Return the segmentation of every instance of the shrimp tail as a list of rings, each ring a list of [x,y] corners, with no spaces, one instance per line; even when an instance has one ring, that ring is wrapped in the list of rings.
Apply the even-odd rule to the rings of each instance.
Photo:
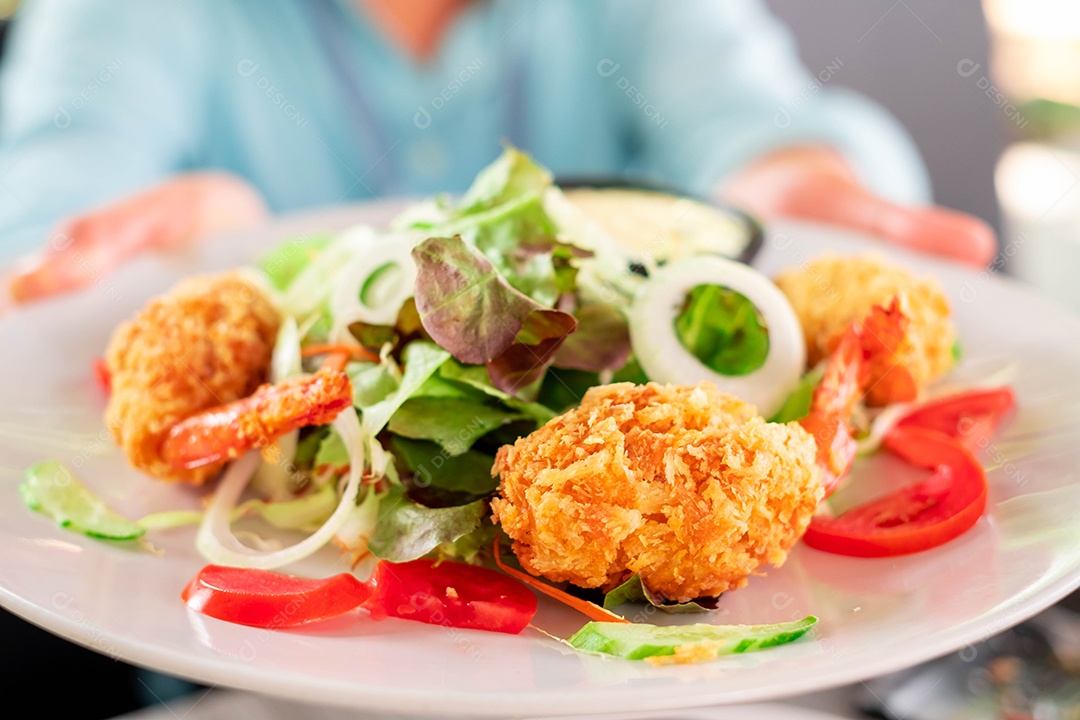
[[[836,489],[850,470],[857,450],[851,418],[856,404],[862,398],[871,406],[913,400],[919,390],[914,377],[897,352],[907,343],[908,319],[900,309],[898,299],[894,298],[888,306],[875,305],[861,322],[853,323],[843,334],[826,363],[822,379],[814,390],[809,414],[799,423],[814,436],[818,449],[817,460],[821,473],[826,497]]]
[[[860,336],[863,352],[863,360],[859,383],[863,386],[866,404],[873,406],[882,406],[896,402],[908,402],[914,400],[918,393],[918,382],[903,358],[902,350],[907,347],[910,321],[900,308],[898,298],[894,297],[887,308],[876,304],[861,324]]]

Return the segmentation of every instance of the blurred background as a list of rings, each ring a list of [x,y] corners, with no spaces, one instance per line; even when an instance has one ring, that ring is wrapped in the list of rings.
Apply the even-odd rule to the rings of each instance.
[[[1019,275],[1075,310],[1080,310],[1080,285],[1072,278],[1080,263],[1080,34],[1080,4],[1074,0],[899,0],[873,3],[844,0],[767,0],[769,7],[793,30],[806,66],[814,76],[830,67],[827,83],[851,87],[885,105],[912,134],[929,169],[936,202],[983,217],[999,229],[1000,253],[990,270]],[[187,689],[68,644],[7,614],[0,616],[3,672],[0,688],[7,697],[49,698],[53,712],[81,718],[111,717]],[[0,0],[0,63],[4,35],[19,0]],[[63,692],[56,692],[54,668],[65,668]]]
[[[137,709],[153,701],[149,694],[141,691],[136,669],[58,638],[0,609],[0,635],[3,639],[0,661],[5,669],[0,684],[0,690],[5,696],[48,697],[56,713],[75,718],[108,718]],[[4,42],[11,18],[19,6],[19,0],[0,0],[0,62],[2,62]],[[66,670],[64,693],[56,692],[55,671],[58,667]]]
[[[795,33],[806,66],[814,73],[839,59],[843,63],[830,81],[852,87],[885,105],[913,135],[930,173],[937,203],[975,214],[995,224],[1000,236],[999,258],[991,267],[1019,276],[1076,311],[1080,311],[1080,292],[1073,277],[1080,261],[1080,155],[1080,4],[1070,0],[962,0],[944,3],[927,0],[901,0],[891,3],[855,3],[838,0],[768,0],[768,5]]]

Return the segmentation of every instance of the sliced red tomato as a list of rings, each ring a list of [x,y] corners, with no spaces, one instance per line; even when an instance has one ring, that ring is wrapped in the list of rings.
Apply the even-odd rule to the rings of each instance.
[[[391,616],[450,627],[469,628],[517,634],[528,625],[537,610],[536,597],[521,583],[499,572],[462,563],[418,560],[399,564],[381,561],[367,584],[347,573],[321,579],[302,578],[264,570],[208,565],[202,569],[183,591],[182,598],[191,609],[225,621],[266,628],[287,627],[330,619],[362,605],[376,620]]]
[[[948,542],[971,528],[985,511],[987,487],[985,475],[977,460],[958,442],[935,431],[909,427],[895,429],[885,438],[885,447],[916,466],[932,469],[934,473],[925,480],[850,510],[835,518],[815,517],[804,537],[806,544],[816,549],[843,555],[862,557],[883,557],[923,551]]]
[[[371,588],[351,574],[344,573],[321,579],[302,578],[264,570],[207,565],[195,576],[180,595],[189,607],[212,617],[230,622],[265,628],[288,627],[330,619],[362,605],[371,596]]]
[[[450,627],[478,629],[515,634],[521,632],[531,621],[537,610],[537,597],[521,583],[501,573],[485,568],[461,563],[421,559],[397,564],[382,561],[378,564],[371,580],[374,591],[366,606],[375,618],[390,616]]]
[[[921,406],[904,417],[897,423],[896,428],[915,427],[936,431],[958,440],[966,447],[971,450],[984,446],[1003,418],[1015,406],[1015,395],[1009,387],[986,390],[975,390],[948,396]]]

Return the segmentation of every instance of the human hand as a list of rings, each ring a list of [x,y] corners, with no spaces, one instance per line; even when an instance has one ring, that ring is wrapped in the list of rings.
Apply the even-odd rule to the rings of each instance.
[[[746,168],[725,183],[721,189],[721,198],[766,217],[777,216],[813,220],[846,227],[879,237],[902,247],[947,257],[980,267],[990,262],[996,251],[997,244],[992,228],[979,218],[936,206],[910,207],[894,204],[875,195],[864,187],[839,153],[826,147],[799,146],[774,152]]]
[[[242,179],[224,173],[205,172],[180,175],[145,192],[62,222],[39,253],[20,262],[6,280],[11,298],[18,304],[70,291],[92,284],[135,255],[150,249],[175,247],[209,234],[238,229],[256,224],[267,217],[267,208],[260,194]]]

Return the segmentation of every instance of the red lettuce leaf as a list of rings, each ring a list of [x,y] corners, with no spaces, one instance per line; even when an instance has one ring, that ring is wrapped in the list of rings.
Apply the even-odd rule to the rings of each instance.
[[[617,370],[625,366],[631,353],[631,344],[627,320],[619,309],[610,304],[590,304],[582,307],[575,313],[578,325],[576,330],[558,350],[552,364],[561,368],[598,372],[606,370]]]
[[[567,336],[572,336],[576,326],[576,320],[572,315],[558,310],[544,308],[532,311],[526,318],[513,344],[497,357],[487,362],[488,373],[493,385],[507,393],[514,394],[540,379]]]
[[[544,306],[510,286],[484,255],[459,238],[429,238],[412,251],[418,270],[415,291],[415,301],[422,325],[433,340],[461,362],[487,365],[492,384],[501,390],[513,394],[540,378],[566,337],[576,329],[577,322],[571,314]]]

